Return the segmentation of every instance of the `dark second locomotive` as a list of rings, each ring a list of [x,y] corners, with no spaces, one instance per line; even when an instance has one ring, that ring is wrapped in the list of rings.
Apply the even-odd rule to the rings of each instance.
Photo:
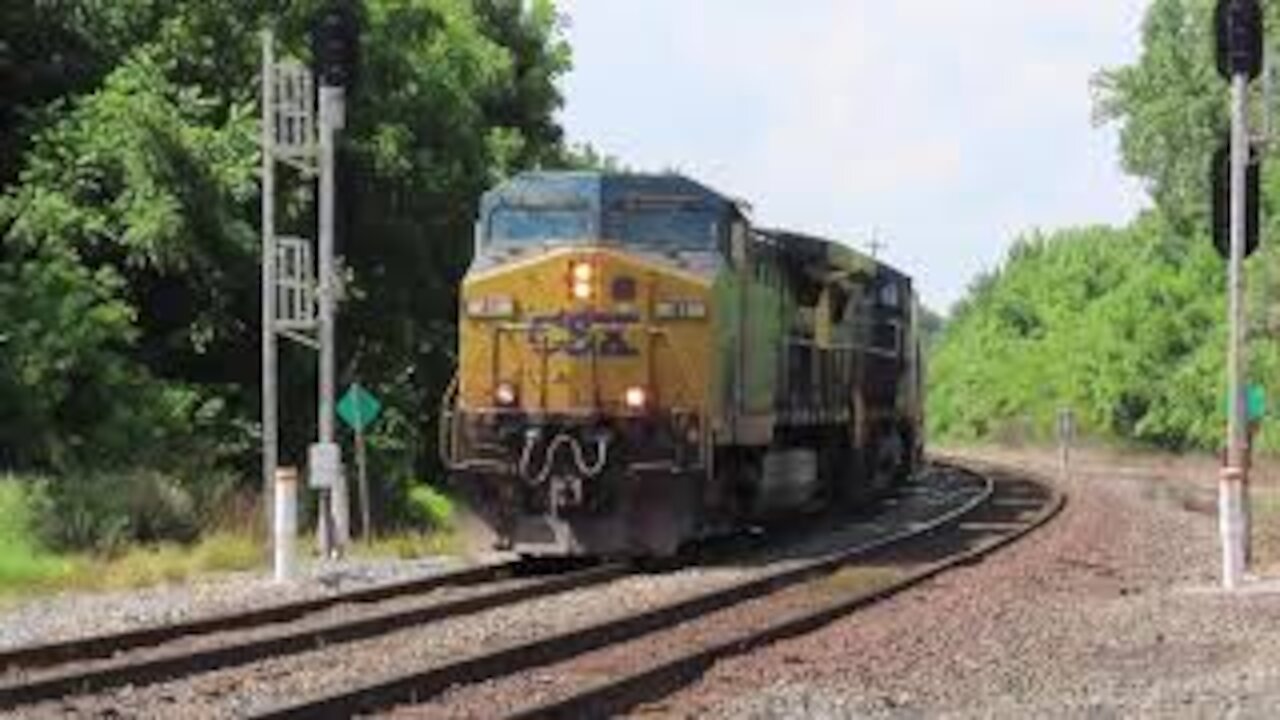
[[[909,473],[921,457],[921,381],[915,298],[909,278],[843,245],[794,233],[755,228],[740,204],[682,176],[585,173],[526,173],[485,193],[477,223],[475,256],[461,291],[459,372],[443,413],[441,446],[452,475],[504,545],[529,555],[668,555],[686,540],[762,519],[870,498]]]

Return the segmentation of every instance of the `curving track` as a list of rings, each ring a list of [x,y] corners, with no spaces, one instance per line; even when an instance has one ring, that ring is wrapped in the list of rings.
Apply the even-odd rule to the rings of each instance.
[[[648,610],[437,666],[256,713],[257,718],[347,717],[391,708],[404,703],[429,703],[399,710],[409,717],[492,717],[510,714],[525,717],[593,717],[623,709],[647,697],[659,697],[716,658],[795,632],[811,629],[847,610],[841,609],[821,620],[818,614],[804,612],[796,598],[825,602],[833,597],[831,590],[846,584],[840,573],[852,563],[882,562],[921,543],[940,548],[958,540],[955,530],[972,514],[1013,501],[1008,490],[995,497],[996,484],[979,474],[958,472],[961,477],[952,504],[924,520],[919,518],[881,528],[872,538],[799,561],[784,562],[740,581]],[[741,607],[756,605],[765,609],[763,616],[776,618],[778,602],[798,613],[782,630],[771,629],[755,638],[741,633]],[[622,665],[658,659],[659,665],[623,672]]]
[[[593,717],[622,712],[660,698],[697,678],[718,659],[746,652],[768,643],[809,632],[869,604],[885,599],[958,565],[980,561],[982,557],[1028,533],[1053,518],[1065,504],[1065,496],[1051,488],[999,470],[987,470],[994,491],[986,502],[960,519],[867,554],[857,564],[830,576],[801,584],[761,600],[698,620],[697,627],[678,628],[663,636],[656,636],[547,669],[539,678],[540,685],[551,690],[530,701],[526,689],[504,694],[501,687],[488,687],[481,693],[443,698],[447,706],[406,713],[415,717],[475,717],[474,712],[520,719]]]
[[[981,474],[953,467],[931,473],[870,519],[823,529],[745,552],[741,547],[694,567],[655,575],[638,575],[625,565],[598,566],[549,577],[517,577],[513,565],[495,566],[248,613],[0,654],[10,670],[0,681],[0,709],[18,709],[24,716],[78,714],[157,716],[181,711],[200,716],[341,717],[386,710],[426,717],[573,716],[617,711],[665,694],[720,657],[809,629],[960,562],[970,561],[1049,518],[1063,499],[1043,486],[996,472]]]

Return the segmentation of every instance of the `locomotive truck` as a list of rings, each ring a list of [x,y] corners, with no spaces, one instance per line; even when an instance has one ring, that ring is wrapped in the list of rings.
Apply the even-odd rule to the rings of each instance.
[[[756,227],[745,204],[680,175],[597,172],[525,172],[484,194],[476,223],[474,257],[460,291],[458,372],[443,404],[440,446],[453,480],[504,547],[533,556],[666,556],[691,539],[829,506],[866,502],[908,475],[922,458],[922,384],[916,298],[909,277],[845,245],[797,233]]]

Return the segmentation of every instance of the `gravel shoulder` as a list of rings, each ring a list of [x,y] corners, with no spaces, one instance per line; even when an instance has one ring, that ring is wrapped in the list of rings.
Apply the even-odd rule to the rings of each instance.
[[[1212,471],[1131,462],[1123,472],[1108,471],[1106,462],[1083,462],[1083,469],[1062,485],[1069,495],[1068,507],[1055,522],[977,565],[957,570],[807,636],[720,663],[698,683],[635,715],[647,717],[1134,717],[1272,717],[1280,702],[1280,633],[1280,590],[1227,597],[1217,590],[1216,520],[1212,514]],[[1001,454],[996,459],[1054,468],[1051,454]]]
[[[265,605],[326,596],[361,587],[436,574],[461,567],[461,560],[447,556],[414,560],[372,559],[358,558],[332,562],[312,562],[295,582],[275,583],[267,571],[229,573],[209,576],[191,583],[162,585],[144,589],[103,592],[68,592],[26,599],[0,607],[0,649],[125,630],[251,609]]]

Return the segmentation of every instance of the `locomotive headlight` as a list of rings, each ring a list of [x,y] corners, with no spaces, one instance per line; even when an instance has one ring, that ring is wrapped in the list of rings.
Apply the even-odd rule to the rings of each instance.
[[[571,297],[577,300],[590,300],[594,293],[594,283],[595,269],[590,262],[576,261],[570,264],[568,279],[570,288]]]
[[[635,410],[640,410],[644,409],[647,403],[648,399],[646,390],[642,387],[638,386],[627,387],[624,396],[625,405],[628,409]]]
[[[494,394],[494,400],[499,406],[508,407],[515,405],[518,397],[516,388],[511,382],[502,382],[497,385]]]

